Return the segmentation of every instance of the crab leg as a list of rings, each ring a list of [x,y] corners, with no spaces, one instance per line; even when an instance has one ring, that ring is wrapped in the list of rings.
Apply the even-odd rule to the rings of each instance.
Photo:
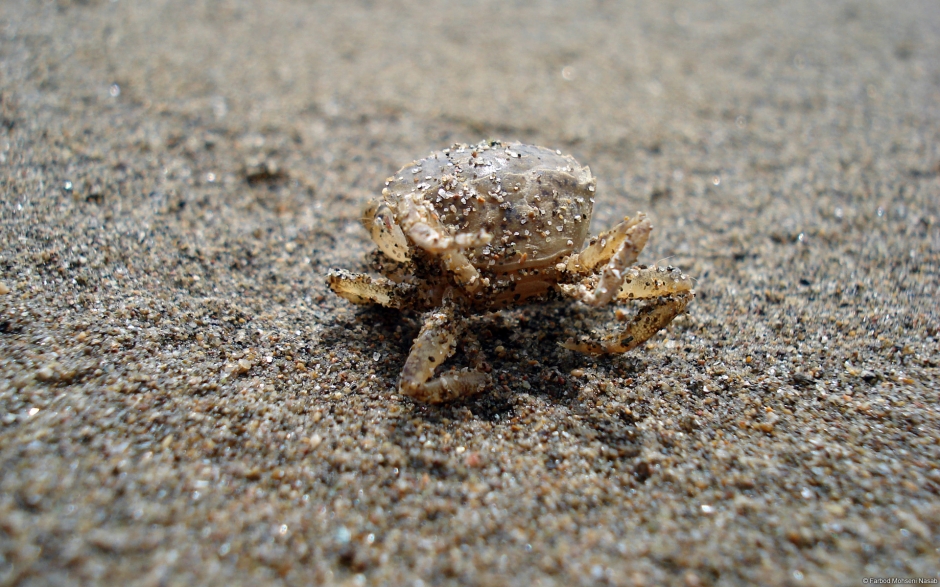
[[[625,217],[622,221],[609,230],[592,239],[590,244],[581,252],[570,256],[567,261],[567,271],[581,273],[591,273],[599,266],[608,263],[629,236],[632,244],[629,248],[638,257],[639,253],[645,245],[652,227],[645,214],[639,211],[634,218]],[[627,263],[628,265],[634,263],[635,259]]]
[[[591,271],[602,263],[606,263],[593,290],[589,289],[585,283],[568,289],[567,293],[586,304],[598,307],[609,302],[618,294],[627,275],[626,269],[636,261],[639,254],[647,242],[652,226],[644,214],[639,213],[632,219],[627,218],[610,231],[604,234],[573,259],[568,260],[568,269],[582,272]]]
[[[422,402],[435,404],[474,394],[482,390],[489,383],[489,377],[483,372],[466,370],[452,371],[432,379],[435,369],[454,353],[457,338],[464,325],[455,320],[453,306],[446,304],[441,309],[425,314],[425,320],[421,330],[413,345],[402,371],[399,387],[400,393]]]
[[[328,275],[328,285],[337,294],[351,302],[358,304],[379,304],[383,306],[399,309],[413,305],[409,299],[413,296],[414,286],[396,283],[384,278],[375,278],[368,275],[351,273],[344,270],[331,270]]]
[[[654,299],[655,301],[638,312],[625,329],[598,342],[569,340],[562,345],[569,349],[592,355],[628,352],[647,340],[681,313],[694,297],[691,279],[673,267],[641,267],[631,267],[625,272],[623,282],[616,296],[616,301],[625,301],[635,299]]]
[[[561,345],[566,348],[591,355],[614,354],[628,352],[643,343],[668,324],[678,315],[683,312],[687,305],[694,297],[694,292],[689,291],[665,297],[659,298],[651,304],[640,310],[627,326],[620,332],[606,337],[600,341],[576,341],[570,339]]]
[[[625,274],[623,282],[616,296],[617,301],[636,299],[649,299],[692,291],[692,279],[674,267],[652,267],[638,266],[630,268]]]

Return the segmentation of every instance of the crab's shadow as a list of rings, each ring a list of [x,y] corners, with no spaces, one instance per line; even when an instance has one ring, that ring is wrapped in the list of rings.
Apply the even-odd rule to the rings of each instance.
[[[413,312],[405,312],[376,305],[363,307],[355,313],[337,318],[320,333],[320,342],[329,348],[342,347],[361,355],[363,360],[372,359],[367,355],[377,352],[379,357],[374,367],[376,376],[397,385],[400,372],[414,339],[420,330],[420,315]]]
[[[650,466],[641,457],[642,447],[650,441],[637,426],[633,412],[620,410],[613,414],[597,409],[592,401],[585,403],[582,391],[605,377],[635,377],[649,368],[646,360],[629,355],[590,357],[560,347],[560,342],[613,320],[613,313],[560,304],[526,307],[470,317],[466,335],[459,341],[457,351],[445,364],[445,368],[474,368],[473,350],[476,344],[494,383],[477,395],[438,405],[428,405],[402,398],[404,409],[388,415],[389,441],[405,450],[401,469],[439,479],[465,478],[472,474],[471,469],[489,462],[487,455],[467,455],[456,459],[452,453],[424,445],[426,434],[432,443],[454,428],[454,422],[470,423],[475,430],[482,423],[485,429],[500,430],[525,420],[535,404],[545,404],[561,410],[556,416],[563,419],[568,433],[598,447],[599,457],[591,466],[600,474],[628,474],[640,484],[650,476]],[[366,307],[337,326],[332,335],[339,345],[348,329],[367,330],[374,340],[382,336],[381,348],[389,355],[376,372],[396,386],[402,366],[421,327],[421,313]],[[542,456],[542,465],[548,470],[563,466],[567,458],[563,452],[549,449]],[[577,370],[592,372],[599,377],[586,377]]]
[[[612,311],[592,309],[569,304],[558,303],[512,309],[469,317],[466,330],[459,340],[455,354],[444,363],[444,368],[476,368],[481,361],[492,378],[492,384],[477,395],[438,405],[414,403],[414,413],[432,422],[464,418],[469,410],[474,418],[495,423],[511,418],[521,396],[534,396],[558,405],[570,406],[580,402],[579,395],[586,382],[576,371],[588,368],[623,377],[631,377],[646,371],[648,363],[632,355],[587,356],[561,347],[560,342],[614,320]],[[367,332],[384,358],[376,367],[376,374],[397,385],[401,369],[421,328],[421,314],[413,311],[401,311],[370,305],[324,332],[322,341],[331,344],[349,344],[350,330]]]

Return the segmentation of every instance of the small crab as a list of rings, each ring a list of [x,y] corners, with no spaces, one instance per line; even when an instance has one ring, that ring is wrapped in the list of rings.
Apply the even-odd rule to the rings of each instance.
[[[458,144],[406,166],[386,181],[382,194],[363,209],[362,222],[379,249],[373,255],[373,268],[385,277],[373,277],[337,269],[328,273],[330,289],[350,302],[424,311],[423,324],[400,375],[399,392],[422,402],[439,403],[480,392],[491,381],[478,362],[473,369],[453,370],[435,376],[436,369],[455,352],[457,340],[466,329],[466,316],[524,304],[540,303],[568,297],[594,307],[637,299],[650,300],[623,329],[600,340],[567,340],[562,346],[591,355],[630,352],[682,313],[694,296],[690,278],[674,268],[634,265],[653,228],[645,214],[628,217],[581,248],[589,232],[596,181],[588,168],[554,150],[531,145],[491,141],[472,146]]]

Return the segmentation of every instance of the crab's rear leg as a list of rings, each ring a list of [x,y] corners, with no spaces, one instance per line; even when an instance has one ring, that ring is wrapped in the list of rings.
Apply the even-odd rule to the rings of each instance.
[[[569,349],[592,355],[625,353],[645,342],[684,311],[689,302],[694,298],[691,279],[675,268],[643,267],[633,267],[626,272],[624,282],[617,294],[616,301],[625,301],[635,299],[651,299],[650,304],[639,310],[625,328],[599,341],[582,340],[578,341],[570,339],[561,345]]]
[[[486,387],[490,378],[483,372],[466,370],[452,371],[433,378],[436,368],[454,353],[457,339],[464,327],[464,323],[455,317],[454,308],[446,303],[444,307],[426,314],[422,328],[412,347],[403,369],[399,386],[400,393],[422,402],[436,404],[477,393]]]
[[[627,218],[612,229],[599,237],[581,253],[571,256],[566,263],[567,270],[580,273],[591,272],[604,263],[598,279],[585,281],[578,285],[564,288],[567,294],[591,306],[601,306],[607,304],[618,294],[626,278],[627,268],[635,262],[648,240],[652,226],[645,214],[639,213],[633,218]],[[588,284],[593,284],[593,288],[589,288]]]

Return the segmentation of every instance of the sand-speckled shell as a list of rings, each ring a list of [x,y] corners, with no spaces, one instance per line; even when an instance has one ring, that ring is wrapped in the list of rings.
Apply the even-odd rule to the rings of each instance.
[[[388,180],[382,199],[391,206],[410,193],[416,193],[433,207],[451,234],[475,233],[482,229],[494,236],[488,245],[468,250],[467,255],[476,268],[501,273],[547,266],[580,249],[588,234],[596,182],[588,167],[582,166],[573,158],[556,151],[532,145],[494,141],[471,146],[456,145],[404,167]]]

